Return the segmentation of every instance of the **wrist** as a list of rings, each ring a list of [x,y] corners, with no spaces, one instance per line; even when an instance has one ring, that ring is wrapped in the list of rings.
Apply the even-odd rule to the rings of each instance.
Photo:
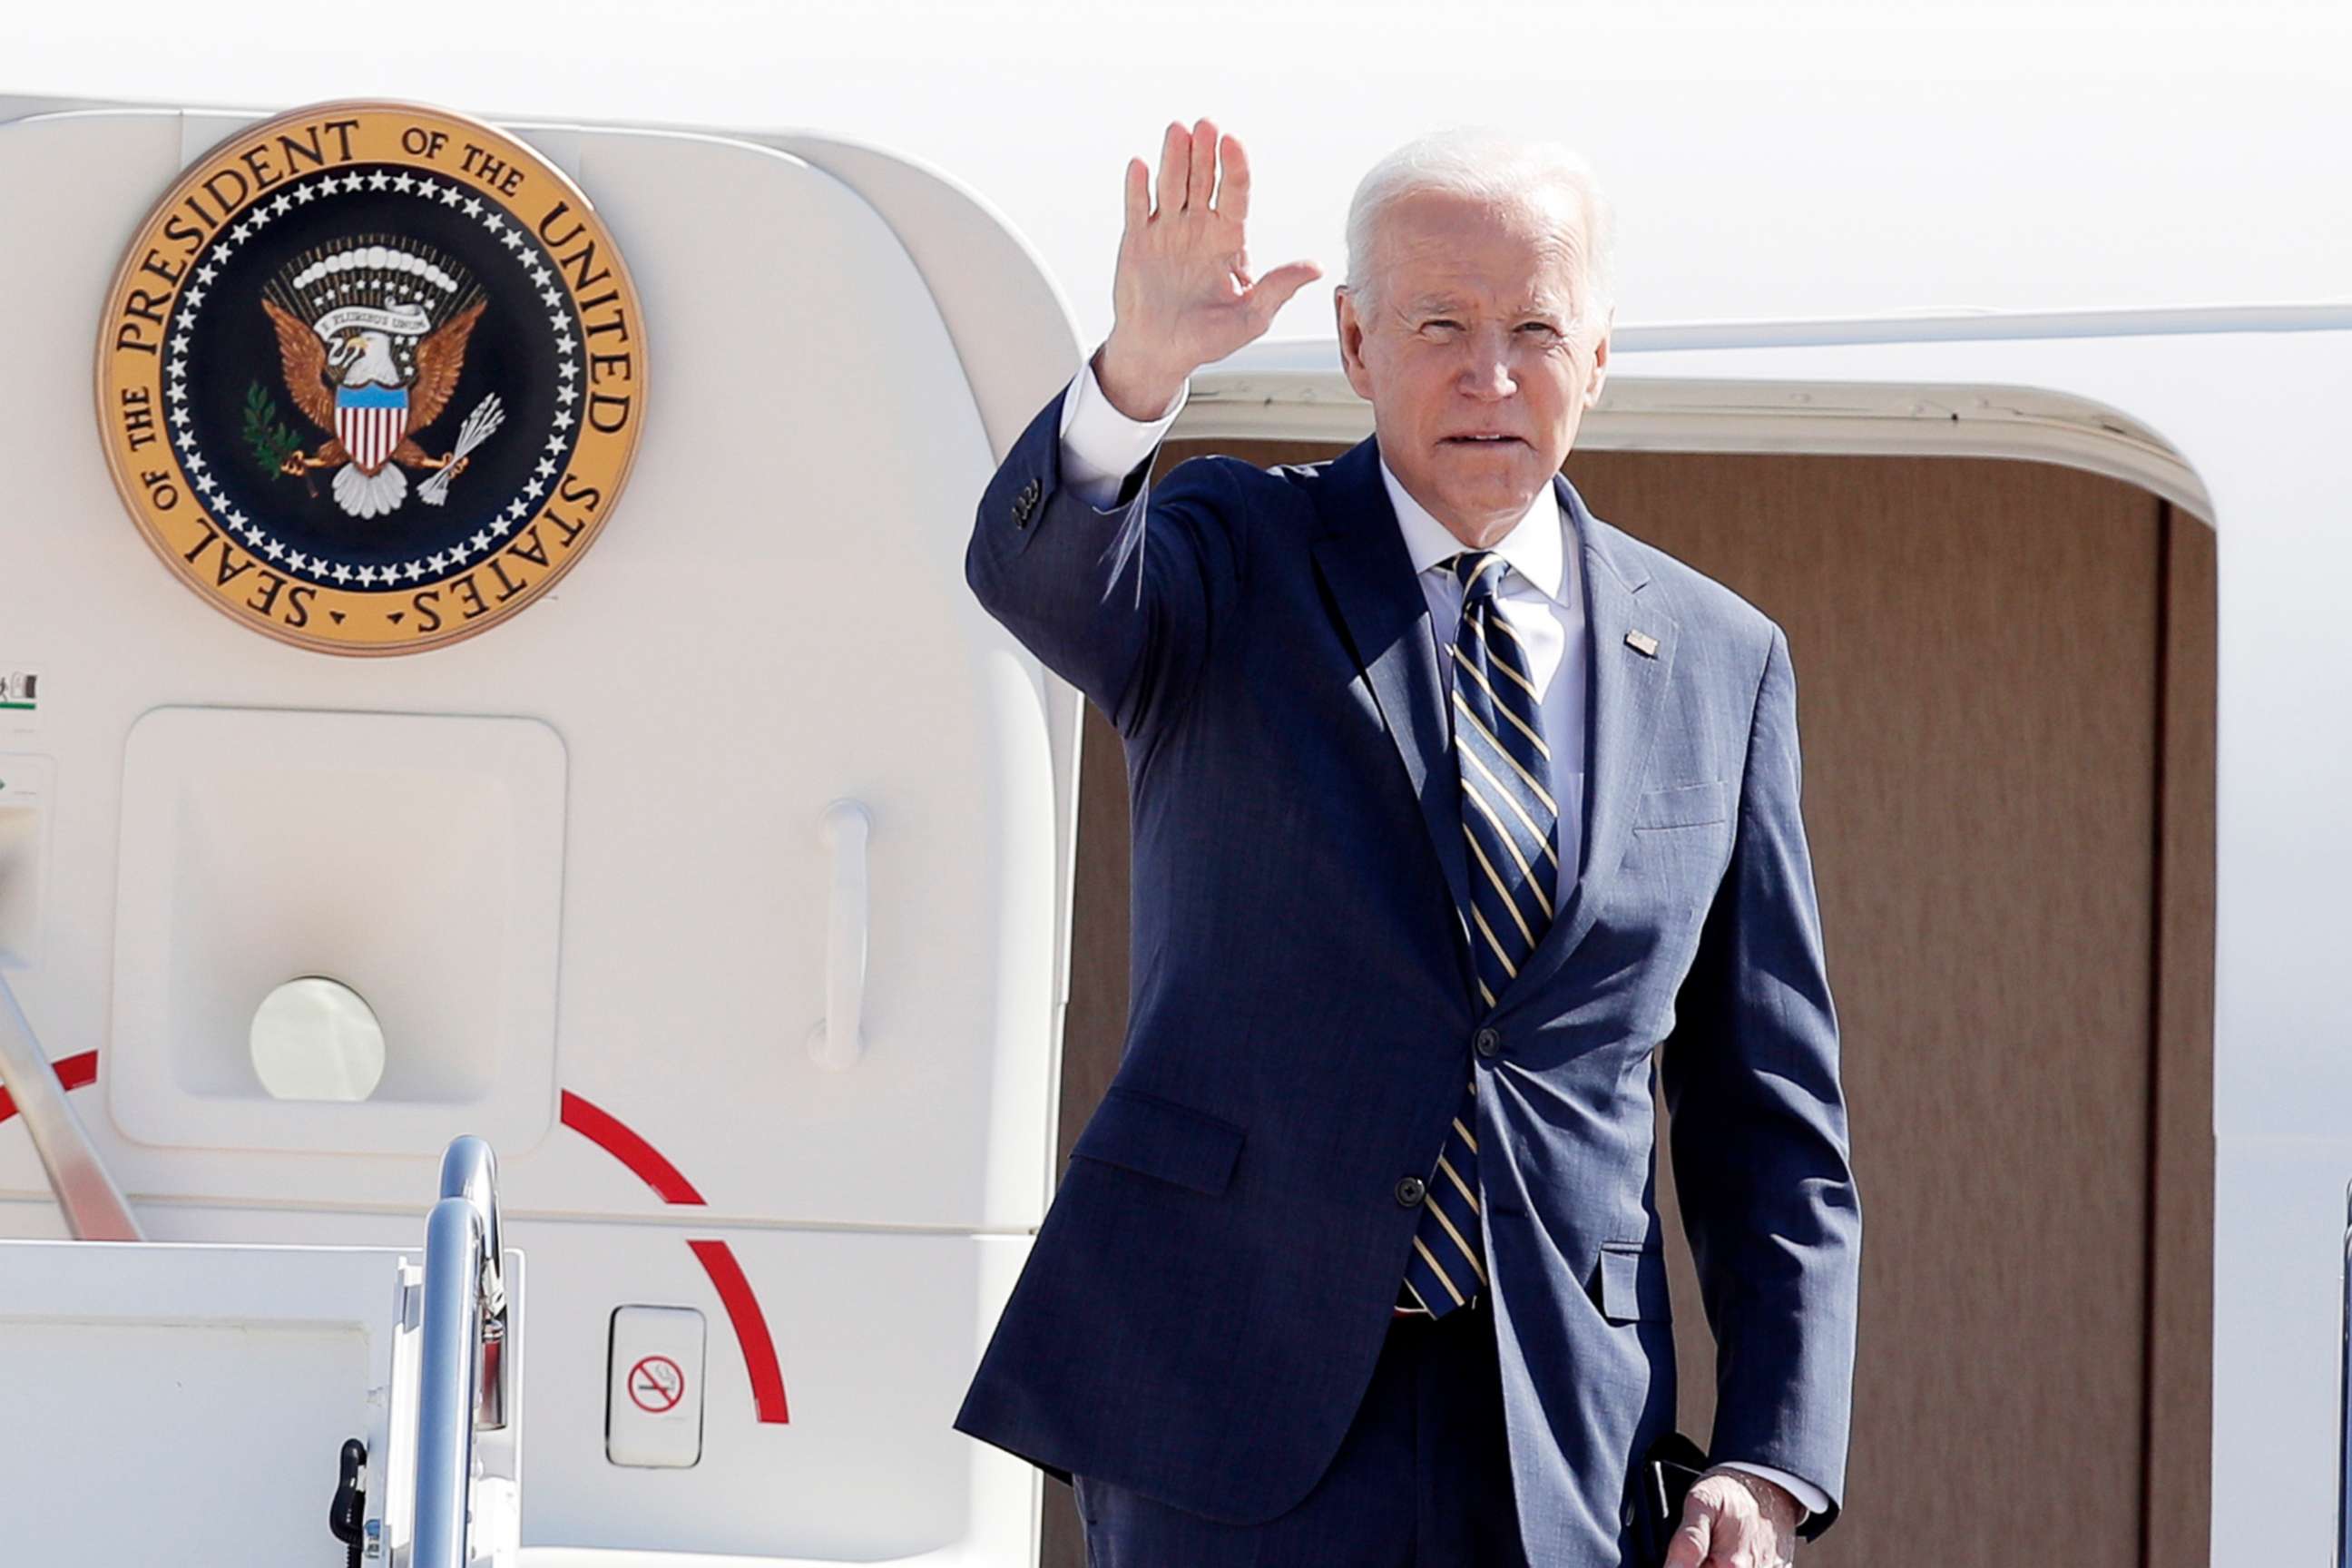
[[[1708,1474],[1727,1477],[1737,1482],[1755,1499],[1761,1509],[1782,1511],[1793,1521],[1801,1522],[1808,1510],[1789,1489],[1768,1478],[1734,1466],[1723,1465],[1711,1469]]]
[[[1163,417],[1184,390],[1192,367],[1175,367],[1151,362],[1125,344],[1115,331],[1095,355],[1093,364],[1097,381],[1108,401],[1123,416],[1139,423],[1149,423]]]

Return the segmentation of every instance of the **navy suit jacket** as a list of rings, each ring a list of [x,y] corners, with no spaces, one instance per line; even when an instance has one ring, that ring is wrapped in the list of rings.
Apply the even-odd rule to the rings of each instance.
[[[1461,918],[1468,872],[1435,634],[1368,439],[1330,462],[1264,470],[1233,458],[1195,458],[1103,510],[1061,485],[1058,396],[1033,420],[984,492],[967,556],[967,578],[986,610],[1108,715],[1125,741],[1132,826],[1131,1013],[1121,1065],[1072,1158],[954,1425],[1055,1472],[1095,1476],[1222,1521],[1264,1522],[1301,1501],[1333,1459],[1379,1357],[1420,1211],[1399,1197],[1401,1177],[1429,1177],[1466,1073],[1476,1070],[1482,1217],[1522,1535],[1534,1563],[1616,1563],[1625,1555],[1633,1468],[1676,1410],[1666,1267],[1654,1194],[1654,1091],[1664,1092],[1680,1203],[1717,1347],[1712,1458],[1772,1465],[1819,1484],[1834,1502],[1800,1531],[1817,1536],[1836,1515],[1847,1447],[1861,1228],[1811,871],[1802,824],[1793,676],[1780,628],[1729,590],[1594,517],[1564,478],[1554,479],[1588,592],[1586,827],[1574,889],[1495,1009],[1481,1014]]]

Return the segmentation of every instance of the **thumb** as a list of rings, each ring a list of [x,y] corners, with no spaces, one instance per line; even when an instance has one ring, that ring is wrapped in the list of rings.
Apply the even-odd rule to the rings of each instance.
[[[1248,291],[1247,300],[1253,317],[1263,330],[1278,311],[1301,288],[1321,276],[1321,268],[1312,262],[1299,261],[1282,266],[1258,279]]]

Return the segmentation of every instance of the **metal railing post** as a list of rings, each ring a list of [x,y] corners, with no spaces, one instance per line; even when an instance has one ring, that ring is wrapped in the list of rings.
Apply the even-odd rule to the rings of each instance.
[[[428,1220],[423,1312],[413,1563],[414,1568],[466,1568],[480,1309],[480,1259],[484,1236],[478,1208],[466,1197],[446,1197],[436,1202]]]
[[[420,1346],[420,1382],[412,1568],[467,1568],[475,1432],[504,1426],[508,1412],[509,1319],[503,1272],[494,1155],[486,1142],[469,1136],[454,1140],[444,1155],[439,1198],[428,1217]]]
[[[488,1142],[475,1136],[463,1136],[453,1141],[444,1154],[439,1192],[441,1198],[463,1197],[474,1205],[481,1217],[484,1234],[480,1277],[481,1343],[479,1356],[476,1423],[480,1428],[497,1430],[505,1426],[510,1389],[506,1351],[509,1327],[495,1155]]]
[[[142,1241],[141,1229],[57,1079],[52,1063],[36,1037],[4,974],[0,974],[0,1086],[5,1086],[25,1124],[72,1236],[79,1239]]]

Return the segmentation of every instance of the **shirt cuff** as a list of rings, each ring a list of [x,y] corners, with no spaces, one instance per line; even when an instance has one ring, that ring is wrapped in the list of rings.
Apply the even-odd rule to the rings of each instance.
[[[1739,1461],[1722,1461],[1719,1468],[1745,1471],[1778,1484],[1786,1489],[1797,1500],[1801,1510],[1798,1522],[1802,1523],[1809,1515],[1824,1511],[1830,1507],[1830,1500],[1821,1489],[1806,1480],[1774,1468]]]
[[[1090,357],[1071,384],[1064,401],[1060,428],[1062,483],[1097,510],[1105,510],[1115,500],[1128,476],[1150,458],[1189,398],[1189,381],[1168,409],[1155,420],[1137,421],[1122,414],[1101,390]]]

